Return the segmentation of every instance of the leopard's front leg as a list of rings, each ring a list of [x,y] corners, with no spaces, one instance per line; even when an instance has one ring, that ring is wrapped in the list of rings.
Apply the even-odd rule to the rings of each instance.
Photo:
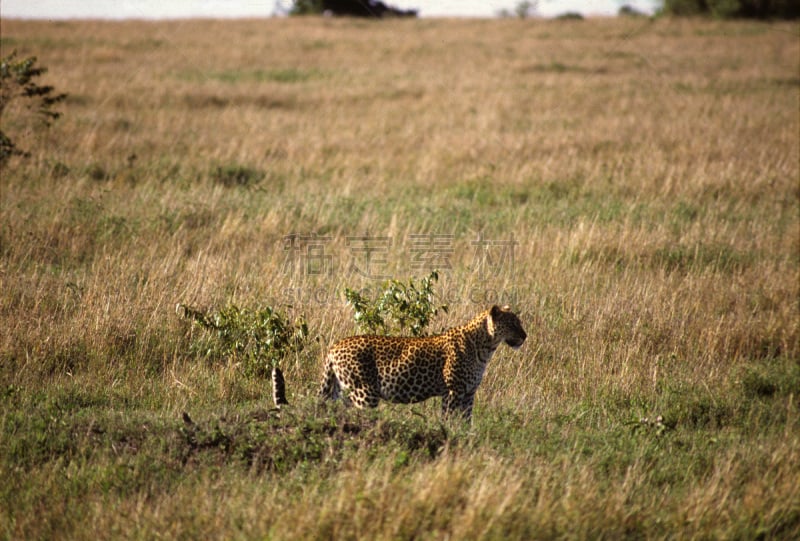
[[[467,421],[471,420],[472,409],[474,401],[475,391],[469,392],[458,392],[451,390],[442,397],[442,411],[443,417],[448,417],[457,414]]]

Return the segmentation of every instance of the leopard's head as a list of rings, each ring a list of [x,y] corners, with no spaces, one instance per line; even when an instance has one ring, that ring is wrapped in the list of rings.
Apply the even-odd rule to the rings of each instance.
[[[499,307],[495,305],[489,310],[490,320],[489,330],[492,337],[492,341],[496,348],[502,341],[514,349],[520,348],[526,339],[527,335],[518,316],[512,312],[509,306]]]

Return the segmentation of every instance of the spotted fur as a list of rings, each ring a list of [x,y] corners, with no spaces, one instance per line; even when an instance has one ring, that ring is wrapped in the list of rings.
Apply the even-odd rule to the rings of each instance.
[[[427,337],[354,336],[337,341],[329,350],[324,363],[324,379],[319,395],[331,399],[343,398],[357,407],[376,407],[381,399],[397,403],[416,403],[435,396],[442,396],[442,410],[445,415],[457,412],[466,418],[470,418],[476,391],[482,379],[487,363],[499,345],[504,342],[515,349],[521,347],[527,336],[518,317],[507,307],[493,306],[462,326],[455,327],[439,335]]]

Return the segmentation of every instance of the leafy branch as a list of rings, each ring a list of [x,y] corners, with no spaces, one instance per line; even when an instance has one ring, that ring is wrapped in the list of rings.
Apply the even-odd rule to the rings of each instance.
[[[250,375],[265,375],[289,354],[301,351],[308,336],[308,326],[304,316],[299,316],[292,321],[286,313],[268,306],[254,310],[240,308],[233,304],[214,312],[207,312],[178,303],[175,311],[216,336],[218,343],[210,346],[203,353],[208,356],[216,354],[241,361],[246,373]]]
[[[428,325],[439,312],[447,313],[448,307],[444,305],[436,306],[435,299],[434,284],[438,279],[438,272],[432,271],[430,275],[420,280],[419,284],[410,278],[407,284],[397,280],[387,280],[380,285],[382,291],[373,301],[357,290],[345,288],[345,298],[353,308],[355,322],[362,331],[377,334],[388,334],[394,330],[410,332],[414,336],[423,336]]]
[[[41,119],[46,127],[61,116],[61,112],[56,111],[52,108],[68,96],[64,93],[55,93],[54,86],[38,84],[35,79],[46,73],[47,68],[36,66],[37,57],[29,57],[18,61],[16,50],[0,61],[0,120],[9,104],[20,98],[27,101],[27,109],[31,111]],[[20,148],[0,129],[0,166],[4,165],[12,156],[29,156],[27,152]]]

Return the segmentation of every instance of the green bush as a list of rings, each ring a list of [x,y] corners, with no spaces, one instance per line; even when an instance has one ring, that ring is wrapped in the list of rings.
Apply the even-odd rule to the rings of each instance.
[[[291,320],[287,314],[268,306],[253,310],[243,309],[232,303],[218,311],[210,313],[179,304],[177,308],[179,314],[215,335],[217,340],[210,344],[200,341],[194,344],[201,346],[201,353],[207,356],[219,356],[233,359],[241,363],[246,374],[264,376],[290,353],[297,353],[303,349],[308,335],[308,327],[303,315]]]
[[[31,57],[18,61],[15,50],[0,61],[0,118],[12,102],[21,98],[27,100],[27,109],[32,112],[48,127],[52,121],[60,117],[61,113],[53,110],[54,106],[66,98],[66,94],[54,94],[54,87],[47,85],[40,85],[34,80],[45,73],[47,69],[43,67],[36,67],[36,57]],[[27,152],[19,148],[10,137],[0,130],[0,166],[4,165],[12,156],[28,156]]]
[[[381,291],[372,301],[360,292],[349,288],[345,289],[346,301],[354,308],[354,320],[362,331],[377,334],[388,334],[392,332],[409,332],[414,336],[423,336],[427,327],[433,318],[441,311],[446,313],[448,309],[446,305],[435,306],[433,285],[438,279],[438,273],[433,270],[429,276],[421,279],[418,286],[413,279],[409,279],[408,284],[395,280],[389,280],[382,283],[380,287]]]

